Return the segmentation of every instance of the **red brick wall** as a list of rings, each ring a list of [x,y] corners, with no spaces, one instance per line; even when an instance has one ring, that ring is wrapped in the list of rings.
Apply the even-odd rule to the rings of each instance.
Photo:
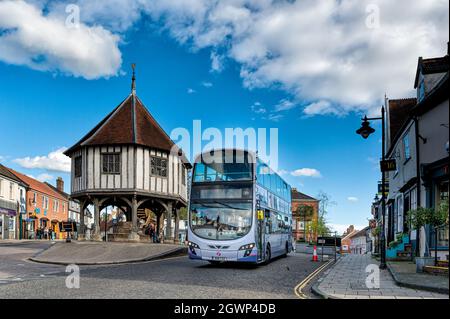
[[[311,220],[311,218],[307,219],[307,222],[312,220],[313,221],[317,221],[318,217],[319,203],[318,201],[311,201],[293,200],[292,203],[293,223],[292,228],[293,226],[293,233],[295,240],[303,240],[304,236],[303,233],[303,229],[300,228],[300,222],[304,222],[303,217],[296,215],[297,208],[302,205],[307,206],[313,207],[313,215]],[[306,233],[308,242],[309,240],[316,241],[317,239],[317,234],[312,234],[311,238],[310,239],[310,234]],[[298,229],[296,229],[297,224],[298,225]],[[298,221],[298,223],[295,222]]]
[[[56,222],[64,221],[68,221],[68,201],[53,197],[46,194],[41,193],[32,189],[29,189],[26,194],[27,213],[27,217],[29,217],[31,213],[35,212],[36,208],[40,209],[40,214],[36,213],[35,227],[35,231],[39,227],[41,219],[48,219],[47,225],[50,226],[52,221]],[[44,204],[42,195],[48,197],[48,206],[47,213],[48,214],[44,215]],[[56,232],[56,238],[59,239],[60,238],[59,225],[54,223],[53,228]],[[55,198],[59,203],[59,210],[56,212],[54,212],[54,202]],[[34,193],[36,193],[36,207],[32,202],[34,197]],[[65,237],[65,233],[62,233],[64,239]],[[64,204],[64,212],[63,209],[63,202]]]

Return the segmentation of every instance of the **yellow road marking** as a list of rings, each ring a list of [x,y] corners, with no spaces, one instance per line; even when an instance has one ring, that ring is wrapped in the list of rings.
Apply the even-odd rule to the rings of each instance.
[[[329,261],[318,268],[313,272],[310,274],[301,282],[294,288],[294,291],[298,298],[303,299],[307,299],[308,297],[307,295],[302,292],[302,289],[316,276],[325,268],[335,260],[331,260]]]

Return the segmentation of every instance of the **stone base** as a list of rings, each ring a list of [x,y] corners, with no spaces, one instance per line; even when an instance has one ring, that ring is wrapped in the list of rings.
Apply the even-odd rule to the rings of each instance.
[[[91,241],[103,241],[103,239],[101,235],[97,233],[98,234],[95,234],[91,235]]]
[[[128,236],[128,240],[133,241],[140,241],[140,237],[137,232],[132,231]]]

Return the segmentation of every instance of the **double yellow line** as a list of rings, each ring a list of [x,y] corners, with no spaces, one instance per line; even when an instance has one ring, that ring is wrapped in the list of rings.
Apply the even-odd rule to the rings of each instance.
[[[302,289],[308,285],[310,281],[316,277],[320,272],[333,262],[334,262],[334,260],[330,260],[318,268],[313,272],[310,274],[301,282],[294,288],[294,291],[298,298],[303,299],[308,299],[308,296],[304,293],[303,293]]]

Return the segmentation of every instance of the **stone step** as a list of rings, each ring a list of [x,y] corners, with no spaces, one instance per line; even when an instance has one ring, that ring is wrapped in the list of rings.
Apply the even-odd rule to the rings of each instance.
[[[113,234],[108,234],[108,240],[115,241],[113,240],[122,239],[128,239],[129,235],[129,233],[115,233]]]
[[[411,257],[411,251],[398,251],[397,253],[397,257]]]
[[[424,272],[436,275],[439,275],[448,276],[449,272],[449,268],[448,267],[430,266],[424,266],[423,269]]]

